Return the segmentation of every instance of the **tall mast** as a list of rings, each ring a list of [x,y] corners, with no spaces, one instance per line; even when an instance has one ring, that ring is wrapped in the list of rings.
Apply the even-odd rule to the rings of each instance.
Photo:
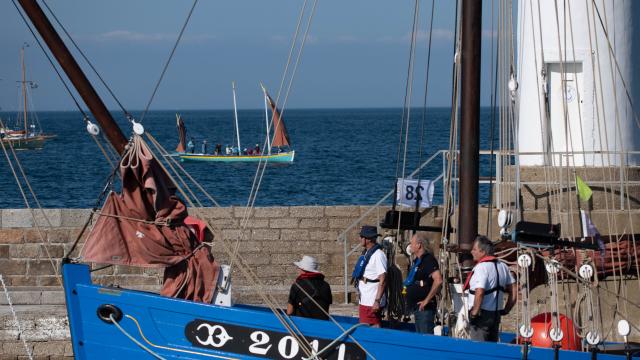
[[[23,107],[23,120],[24,124],[25,138],[28,136],[27,115],[27,104],[26,81],[26,72],[24,55],[25,49],[25,44],[21,48],[21,55],[22,75],[22,79],[21,86],[22,84]]]
[[[235,85],[235,81],[232,82],[233,99],[234,109],[235,127],[237,140],[238,154],[240,155],[242,151],[240,144],[239,130],[238,121],[237,109],[236,96]]]
[[[264,99],[265,113],[266,129],[267,145],[268,155],[271,155],[271,145],[269,120],[268,111],[268,103],[266,90],[262,84],[261,82],[260,85],[263,91]]]
[[[480,84],[482,4],[482,0],[463,0],[462,4],[461,45],[461,101],[460,170],[459,228],[458,241],[461,250],[460,259],[463,269],[469,269],[473,264],[470,252],[474,240],[478,232],[478,191],[479,169],[479,122],[480,100]]]
[[[18,0],[22,8],[56,59],[95,118],[102,128],[107,138],[118,153],[122,154],[127,144],[127,139],[118,126],[102,101],[84,74],[64,43],[35,0]]]

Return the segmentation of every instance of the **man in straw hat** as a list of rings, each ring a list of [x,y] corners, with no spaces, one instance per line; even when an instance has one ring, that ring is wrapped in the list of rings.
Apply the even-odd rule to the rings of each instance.
[[[328,320],[329,307],[332,302],[332,295],[330,285],[324,280],[324,276],[318,269],[318,263],[314,257],[305,255],[301,260],[293,263],[298,268],[299,274],[295,281],[291,286],[289,296],[287,308],[287,314],[317,319]]]
[[[382,311],[386,304],[385,287],[385,278],[387,270],[387,259],[385,254],[380,245],[376,244],[378,235],[376,226],[364,225],[359,233],[361,244],[364,248],[363,253],[357,262],[354,270],[352,274],[352,281],[356,284],[359,294],[359,321],[362,323],[367,323],[374,327],[381,327]]]

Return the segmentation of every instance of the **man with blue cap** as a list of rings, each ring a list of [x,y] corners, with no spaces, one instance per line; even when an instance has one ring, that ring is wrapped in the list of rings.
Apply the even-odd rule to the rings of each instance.
[[[352,281],[356,284],[359,294],[359,321],[362,323],[367,323],[374,327],[381,327],[382,311],[386,304],[385,287],[385,278],[387,270],[387,258],[381,246],[377,244],[377,239],[378,235],[376,226],[364,225],[359,233],[361,244],[364,248],[363,254],[358,260],[355,268],[352,274]]]

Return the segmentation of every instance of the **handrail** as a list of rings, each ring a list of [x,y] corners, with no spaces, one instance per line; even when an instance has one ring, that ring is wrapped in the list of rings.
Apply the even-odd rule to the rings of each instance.
[[[616,155],[620,155],[621,161],[624,157],[628,160],[629,155],[639,155],[640,151],[614,151],[610,150],[600,151],[581,151],[571,154],[564,152],[522,152],[511,150],[480,150],[480,155],[490,155],[495,158],[494,163],[495,175],[492,173],[489,180],[480,180],[479,183],[484,184],[493,183],[497,186],[514,184],[516,181],[502,181],[502,169],[497,166],[500,162],[499,158],[503,156],[531,156],[548,155],[555,156],[559,155],[563,157],[609,154]],[[343,246],[343,262],[344,298],[345,303],[348,303],[348,257],[361,246],[357,245],[350,249],[346,234],[359,224],[390,197],[395,191],[392,189],[346,228],[337,236],[337,242],[342,242]],[[441,180],[445,179],[449,159],[447,157],[449,150],[438,150],[410,174],[406,177],[411,180],[417,173],[432,162],[437,156],[442,156],[442,172],[433,180],[434,184]],[[623,185],[623,176],[621,175],[619,179],[610,181],[590,181],[591,184],[607,184],[620,183],[620,187],[621,207],[623,203],[622,198],[624,196]],[[544,184],[544,182],[534,181],[524,181],[520,180],[519,183],[525,185],[535,185]],[[640,181],[629,181],[628,179],[627,184],[635,185],[640,184]],[[501,201],[497,193],[498,198],[495,203],[496,207],[500,206]],[[450,181],[455,182],[459,181],[458,177],[453,177]],[[459,153],[457,149],[454,153],[457,157]],[[621,165],[609,165],[613,168]]]
[[[382,198],[368,210],[364,213],[356,220],[338,235],[338,240],[336,241],[346,240],[346,233],[352,229],[372,212],[376,208],[389,198],[394,192],[394,190],[391,190]],[[430,157],[419,167],[412,172],[407,178],[410,179],[427,165],[440,154],[447,151],[443,150],[439,150]],[[439,180],[442,176],[442,173],[438,178]]]

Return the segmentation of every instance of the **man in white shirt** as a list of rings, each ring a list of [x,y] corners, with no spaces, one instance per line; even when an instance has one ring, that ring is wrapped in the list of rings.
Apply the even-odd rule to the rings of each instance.
[[[364,253],[358,261],[354,273],[358,272],[354,279],[358,281],[359,301],[359,321],[362,323],[367,323],[374,327],[381,327],[382,311],[386,303],[385,290],[385,277],[387,269],[387,259],[385,254],[381,247],[377,244],[376,240],[378,236],[376,227],[365,225],[360,232],[360,238],[361,244],[365,249]],[[358,271],[358,265],[364,267],[364,271]]]
[[[500,317],[507,314],[515,304],[515,281],[506,264],[494,257],[494,245],[489,239],[483,236],[478,236],[475,240],[471,251],[473,258],[477,263],[473,269],[465,288],[469,288],[469,303],[473,304],[470,313],[470,337],[474,340],[498,342]],[[508,294],[507,304],[502,308],[504,293]]]

